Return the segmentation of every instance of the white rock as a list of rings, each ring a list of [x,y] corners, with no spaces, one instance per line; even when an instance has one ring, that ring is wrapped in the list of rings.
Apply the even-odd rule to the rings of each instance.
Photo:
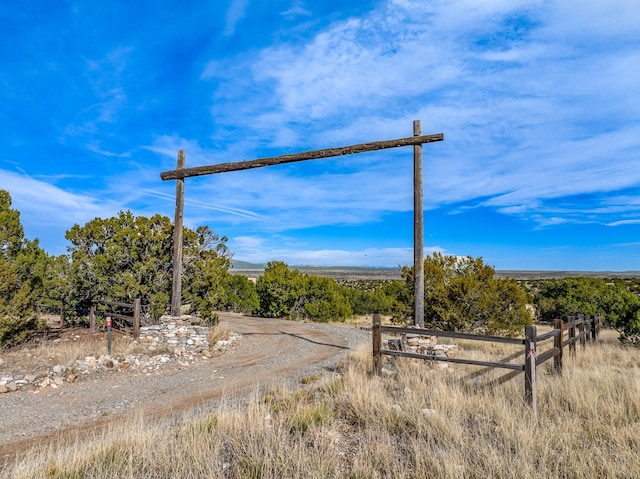
[[[94,369],[98,367],[98,359],[94,356],[86,356],[84,360],[85,363],[89,368]]]
[[[86,362],[82,360],[77,360],[76,363],[78,370],[82,372],[87,372],[91,369],[90,368]]]

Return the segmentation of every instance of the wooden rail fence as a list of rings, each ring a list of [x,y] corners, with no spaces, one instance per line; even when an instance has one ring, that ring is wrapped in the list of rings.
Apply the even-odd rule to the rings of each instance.
[[[89,315],[90,329],[95,332],[96,328],[96,314],[98,305],[104,305],[110,307],[112,311],[107,311],[103,313],[104,315],[124,322],[133,329],[133,339],[139,339],[140,329],[140,319],[141,301],[138,297],[133,303],[116,302],[101,300],[94,300],[90,309]],[[120,310],[122,309],[131,309],[131,315],[123,314]],[[114,308],[119,308],[119,311],[115,311]]]
[[[392,326],[381,326],[380,314],[374,314],[372,331],[373,345],[373,371],[379,376],[382,372],[382,356],[413,358],[432,361],[438,361],[479,366],[492,369],[497,368],[511,370],[506,374],[490,382],[491,386],[499,385],[519,375],[524,372],[524,391],[526,401],[532,406],[535,418],[537,414],[536,389],[537,387],[536,368],[553,358],[554,362],[554,372],[562,374],[564,350],[568,346],[571,354],[575,354],[577,342],[585,349],[587,340],[596,341],[602,324],[602,316],[569,316],[566,322],[560,319],[554,320],[554,330],[538,335],[536,326],[525,326],[524,338],[513,338],[472,334],[429,329]],[[509,344],[521,346],[523,350],[499,362],[486,361],[421,354],[404,349],[399,351],[382,348],[382,333],[399,335],[430,336]],[[553,346],[538,355],[538,345],[553,338]],[[508,362],[519,357],[523,358],[521,363]]]

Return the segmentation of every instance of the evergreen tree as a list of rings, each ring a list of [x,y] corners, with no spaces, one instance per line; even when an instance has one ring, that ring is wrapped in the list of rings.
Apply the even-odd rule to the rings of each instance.
[[[16,342],[26,338],[28,330],[35,327],[36,318],[33,312],[33,306],[36,299],[42,295],[44,278],[49,260],[48,256],[40,247],[37,239],[32,241],[24,237],[24,231],[20,219],[20,213],[12,207],[12,200],[10,194],[4,190],[0,190],[0,345]]]
[[[436,252],[424,260],[425,277],[424,282],[425,325],[438,329],[457,331],[467,331],[485,334],[517,335],[522,333],[524,326],[532,321],[531,315],[527,309],[527,293],[513,280],[495,278],[495,269],[483,262],[482,258],[446,256]],[[397,314],[407,320],[413,316],[413,294],[414,272],[413,267],[404,266],[401,271],[405,284],[405,290],[400,294],[401,306]]]

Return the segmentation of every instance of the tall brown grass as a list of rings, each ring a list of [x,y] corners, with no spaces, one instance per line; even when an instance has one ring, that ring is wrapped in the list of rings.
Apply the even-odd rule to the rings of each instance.
[[[300,390],[276,388],[241,405],[226,404],[213,413],[203,414],[173,425],[147,424],[136,418],[96,438],[30,451],[7,472],[8,477],[19,478],[281,478],[565,478],[640,477],[640,373],[637,350],[624,348],[611,336],[566,359],[562,377],[553,374],[550,368],[539,368],[539,419],[536,427],[523,397],[524,389],[522,376],[492,390],[475,386],[468,379],[472,370],[454,366],[447,369],[404,359],[388,367],[396,372],[379,378],[371,375],[370,347],[364,346],[350,356],[339,375],[329,375]]]

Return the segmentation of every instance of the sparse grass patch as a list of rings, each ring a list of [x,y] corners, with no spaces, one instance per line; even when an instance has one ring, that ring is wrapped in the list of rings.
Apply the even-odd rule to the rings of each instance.
[[[216,345],[217,341],[224,340],[228,340],[230,336],[230,332],[218,326],[212,326],[208,328],[208,340],[210,345]]]
[[[301,384],[306,385],[315,383],[319,381],[320,380],[320,376],[316,374],[310,374],[312,375],[305,376],[300,379]]]
[[[106,333],[93,333],[86,330],[80,330],[76,333],[72,331],[59,340],[34,343],[11,349],[0,351],[3,362],[3,369],[9,371],[13,369],[35,371],[45,370],[56,364],[64,364],[93,355],[107,354],[107,344]],[[112,357],[124,357],[128,354],[136,352],[140,347],[131,337],[123,334],[112,333]]]

